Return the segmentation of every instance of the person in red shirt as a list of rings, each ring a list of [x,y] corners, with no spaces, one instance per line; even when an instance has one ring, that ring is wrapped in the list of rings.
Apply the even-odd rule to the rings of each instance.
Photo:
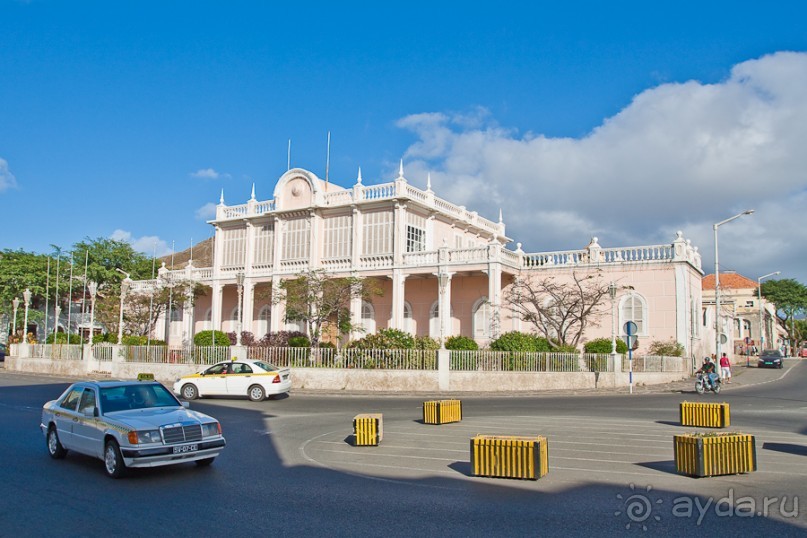
[[[720,374],[721,380],[727,383],[731,383],[731,363],[726,353],[723,353],[720,359]]]

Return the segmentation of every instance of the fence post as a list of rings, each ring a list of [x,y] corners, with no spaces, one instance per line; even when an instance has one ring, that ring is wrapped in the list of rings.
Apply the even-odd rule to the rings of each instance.
[[[450,387],[450,351],[445,349],[437,349],[438,369],[438,388],[442,391],[447,391]]]

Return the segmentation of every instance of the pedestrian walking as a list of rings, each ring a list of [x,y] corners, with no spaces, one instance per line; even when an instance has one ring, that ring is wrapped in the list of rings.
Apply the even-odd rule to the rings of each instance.
[[[731,364],[729,359],[726,353],[723,353],[720,359],[720,371],[721,381],[725,381],[727,383],[731,383]]]

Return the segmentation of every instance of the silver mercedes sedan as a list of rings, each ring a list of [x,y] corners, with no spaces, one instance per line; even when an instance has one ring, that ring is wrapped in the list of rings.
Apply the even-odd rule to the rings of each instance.
[[[123,476],[128,468],[161,466],[193,461],[200,466],[210,465],[223,449],[226,443],[219,421],[209,416],[189,409],[187,403],[182,403],[161,383],[150,381],[89,381],[74,383],[59,398],[44,404],[40,428],[45,436],[48,453],[54,459],[63,459],[70,450],[101,459],[108,476],[115,478]]]

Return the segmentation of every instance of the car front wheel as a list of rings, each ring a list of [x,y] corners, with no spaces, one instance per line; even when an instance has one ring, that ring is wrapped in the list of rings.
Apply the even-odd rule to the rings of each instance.
[[[108,476],[112,478],[121,478],[125,473],[126,468],[122,457],[118,443],[113,439],[111,439],[105,443],[104,458],[105,470]]]
[[[192,400],[197,399],[199,395],[198,390],[195,385],[191,384],[187,384],[182,387],[181,391],[181,395],[184,399],[188,400]]]
[[[60,444],[55,426],[51,425],[48,430],[47,435],[47,446],[49,454],[53,459],[61,459],[65,457],[68,451]]]
[[[248,392],[248,396],[251,401],[259,402],[264,400],[266,396],[266,393],[262,386],[258,385],[254,385],[249,388]]]

